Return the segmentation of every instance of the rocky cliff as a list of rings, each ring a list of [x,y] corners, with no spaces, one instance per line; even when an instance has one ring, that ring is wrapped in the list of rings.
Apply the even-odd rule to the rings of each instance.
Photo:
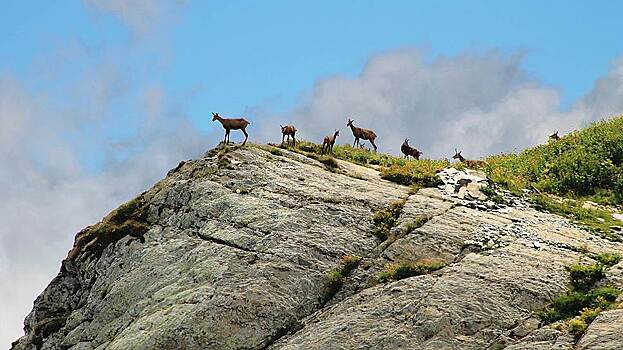
[[[25,335],[13,344],[13,349],[498,349],[623,349],[623,310],[612,308],[601,313],[578,339],[558,323],[546,324],[533,313],[544,308],[555,296],[570,290],[568,266],[577,262],[591,264],[596,253],[623,253],[621,244],[597,236],[557,216],[536,211],[520,200],[503,207],[479,204],[456,196],[449,185],[416,191],[381,179],[376,170],[337,160],[337,168],[296,153],[267,147],[247,146],[214,149],[198,160],[183,162],[151,189],[107,215],[101,222],[81,230],[58,275],[36,301],[25,322]],[[623,287],[623,264],[607,268],[602,283]]]

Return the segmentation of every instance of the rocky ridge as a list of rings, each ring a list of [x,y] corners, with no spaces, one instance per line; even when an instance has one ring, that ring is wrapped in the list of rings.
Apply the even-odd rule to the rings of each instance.
[[[623,314],[618,309],[602,312],[578,341],[559,327],[542,324],[532,313],[548,304],[552,297],[569,289],[567,265],[592,259],[583,252],[623,254],[622,245],[594,235],[556,215],[539,212],[517,198],[505,196],[507,204],[490,203],[481,190],[487,179],[482,174],[448,169],[439,174],[445,185],[412,193],[410,189],[381,179],[375,170],[341,161],[335,169],[299,154],[268,147],[245,146],[213,149],[201,159],[183,162],[154,187],[77,235],[76,243],[64,261],[60,273],[39,296],[25,322],[25,335],[13,344],[13,349],[350,349],[623,349]],[[446,266],[432,273],[384,283],[370,283],[391,263],[441,260]],[[400,212],[385,242],[375,237],[374,213],[401,202]],[[361,257],[361,262],[336,285],[327,276],[342,267],[345,255]],[[606,271],[608,282],[623,288],[623,262]]]

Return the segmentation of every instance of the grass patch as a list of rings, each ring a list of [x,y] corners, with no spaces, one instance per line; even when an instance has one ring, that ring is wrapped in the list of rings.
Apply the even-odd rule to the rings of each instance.
[[[432,219],[432,215],[422,215],[417,217],[415,217],[417,218],[407,224],[405,230],[405,234],[408,234],[421,227],[431,219]]]
[[[594,309],[598,308],[602,310],[608,309],[615,301],[618,296],[621,292],[617,289],[610,287],[602,287],[585,292],[579,291],[571,291],[553,298],[551,305],[542,310],[536,312],[537,316],[546,323],[550,323],[579,315],[583,309]]]
[[[408,262],[394,263],[386,265],[385,270],[379,273],[376,279],[376,283],[385,283],[430,273],[440,269],[446,266],[446,263],[440,260],[430,259],[432,260],[422,260],[414,263],[412,262]]]
[[[278,156],[284,156],[284,153],[280,150],[279,149],[274,147],[271,147],[267,150],[272,154]]]
[[[337,293],[344,283],[352,271],[357,268],[363,257],[353,255],[342,256],[339,267],[330,271],[327,275],[327,282],[325,296],[325,303],[329,300]]]
[[[619,263],[622,259],[621,255],[614,253],[599,253],[601,254],[596,254],[590,255],[590,257],[598,261],[598,262],[606,267],[610,267],[615,265]]]
[[[146,213],[147,203],[143,194],[123,204],[109,214],[97,224],[89,226],[78,233],[72,249],[68,254],[67,259],[72,260],[83,254],[87,256],[94,255],[98,257],[108,245],[117,241],[127,236],[132,236],[144,243],[144,235],[150,228],[146,221],[147,211]]]
[[[381,169],[380,174],[381,178],[407,186],[416,186],[421,188],[426,187],[435,187],[443,183],[441,179],[435,173],[443,168],[442,162],[427,160],[420,160],[418,161],[409,161],[409,163],[404,165],[393,165],[389,167],[385,167]]]
[[[442,183],[436,173],[449,165],[448,160],[409,160],[385,154],[372,152],[368,150],[359,148],[354,148],[348,145],[335,145],[333,149],[332,156],[323,154],[321,145],[305,141],[298,141],[296,147],[282,145],[280,148],[287,149],[304,155],[319,161],[331,169],[337,168],[337,163],[334,159],[338,159],[365,166],[381,166],[380,173],[381,177],[387,180],[401,184],[418,188],[427,187],[434,187]]]
[[[379,210],[374,213],[372,220],[375,226],[373,234],[382,241],[384,241],[389,237],[390,231],[396,224],[402,210],[406,201],[402,200],[391,203],[387,208]]]
[[[504,204],[505,202],[504,197],[496,192],[496,190],[489,186],[483,186],[479,189],[483,194],[487,196],[487,198],[497,204]]]
[[[604,309],[597,307],[595,308],[585,308],[580,311],[580,314],[567,322],[568,330],[575,338],[577,340],[585,333],[588,328],[588,326]]]
[[[590,230],[601,235],[605,238],[617,241],[621,240],[619,234],[611,230],[609,226],[619,226],[623,225],[621,221],[617,220],[612,217],[611,213],[605,210],[593,208],[583,208],[580,202],[572,199],[565,199],[558,201],[554,200],[550,196],[543,194],[536,194],[531,197],[531,202],[536,209],[542,210],[563,216],[580,223]]]
[[[336,160],[331,156],[324,155],[318,157],[317,160],[326,166],[330,168],[337,168],[338,166],[338,164]]]
[[[609,286],[594,288],[595,284],[605,276],[605,266],[610,266],[621,258],[613,254],[598,254],[593,256],[600,261],[596,264],[586,265],[575,264],[567,267],[570,274],[572,290],[564,294],[559,295],[553,298],[551,304],[543,309],[535,312],[536,316],[546,323],[550,323],[566,319],[564,326],[577,340],[582,336],[592,321],[603,311],[612,307],[621,291]]]

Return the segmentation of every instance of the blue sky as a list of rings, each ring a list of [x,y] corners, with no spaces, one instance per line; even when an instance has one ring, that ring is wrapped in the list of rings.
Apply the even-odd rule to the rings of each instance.
[[[617,1],[594,3],[586,1],[532,1],[510,2],[488,1],[356,1],[316,1],[307,3],[287,1],[191,1],[183,12],[167,30],[152,34],[167,36],[171,43],[171,59],[156,76],[172,94],[185,94],[191,89],[198,89],[197,96],[188,107],[191,117],[202,127],[208,127],[205,118],[208,111],[217,110],[233,114],[242,113],[246,107],[269,103],[280,109],[292,106],[301,92],[310,87],[316,78],[336,74],[356,75],[371,54],[405,46],[423,47],[429,55],[454,55],[464,50],[483,51],[494,47],[509,52],[525,52],[523,67],[546,84],[561,89],[566,105],[588,91],[596,77],[605,73],[610,60],[622,53],[617,25],[618,16],[623,10],[623,3]],[[74,1],[39,2],[7,1],[0,17],[0,31],[4,34],[0,46],[0,67],[28,83],[31,87],[44,90],[53,87],[54,82],[40,83],[36,64],[62,43],[75,40],[90,48],[121,46],[133,40],[131,31],[123,26],[117,18],[94,13],[81,3]],[[150,59],[150,49],[132,55],[136,63]]]
[[[280,141],[278,124],[295,123],[300,137],[317,141],[336,128],[342,128],[338,143],[353,142],[345,120],[354,117],[356,125],[373,128],[377,132],[380,151],[395,153],[405,136],[428,157],[449,157],[456,146],[468,157],[518,150],[544,141],[554,129],[563,134],[596,120],[623,113],[623,42],[620,37],[621,1],[300,1],[84,0],[30,1],[2,0],[0,6],[0,206],[0,280],[13,282],[0,287],[0,347],[21,335],[21,322],[32,306],[32,301],[54,276],[77,231],[150,186],[183,159],[197,157],[220,140],[223,130],[210,119],[212,111],[228,116],[242,115],[251,120],[250,140],[254,142]],[[232,140],[240,141],[240,134],[232,133]]]

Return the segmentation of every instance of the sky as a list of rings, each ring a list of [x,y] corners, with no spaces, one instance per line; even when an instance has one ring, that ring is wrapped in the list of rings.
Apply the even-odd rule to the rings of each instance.
[[[150,186],[181,160],[199,157],[222,138],[222,128],[211,121],[211,111],[227,116],[243,116],[252,122],[248,130],[252,142],[279,142],[279,124],[294,123],[300,137],[318,142],[336,128],[342,129],[337,143],[353,142],[345,120],[354,119],[356,125],[376,130],[380,152],[397,153],[404,137],[424,152],[425,157],[448,158],[457,146],[467,158],[518,150],[543,142],[554,129],[563,133],[623,112],[623,51],[618,14],[623,13],[623,1],[551,1],[303,1],[82,0],[32,1],[0,0],[0,254],[0,338],[0,348],[21,336],[23,320],[32,307],[32,302],[58,272],[60,264],[72,244],[75,233]],[[242,141],[242,134],[232,131],[232,140]]]

